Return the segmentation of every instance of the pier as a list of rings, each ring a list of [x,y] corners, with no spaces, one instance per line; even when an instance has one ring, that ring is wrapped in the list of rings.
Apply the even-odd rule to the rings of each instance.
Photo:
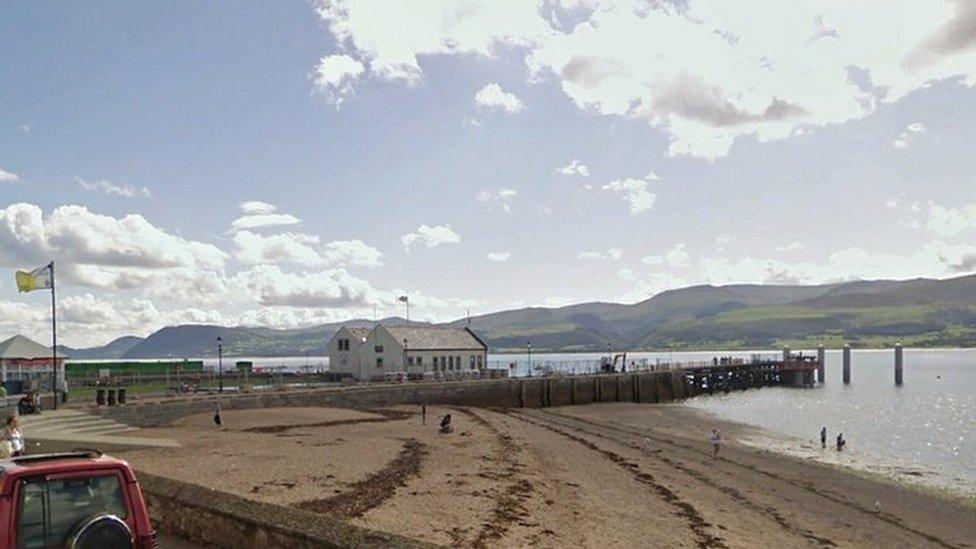
[[[781,357],[767,357],[756,355],[749,360],[728,358],[716,359],[711,362],[681,365],[686,387],[692,395],[697,394],[732,391],[771,386],[810,387],[814,386],[818,372],[822,372],[823,360],[818,356],[791,354],[787,348]]]

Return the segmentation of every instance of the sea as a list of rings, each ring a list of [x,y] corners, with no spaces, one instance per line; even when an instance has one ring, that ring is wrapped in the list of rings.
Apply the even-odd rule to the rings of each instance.
[[[890,350],[853,350],[851,384],[843,385],[841,351],[827,351],[826,383],[810,388],[768,388],[694,397],[679,404],[720,419],[755,426],[762,435],[753,435],[741,442],[770,450],[857,469],[970,497],[976,497],[976,350],[905,349],[904,382],[900,387],[894,384],[894,352]],[[542,375],[548,372],[585,373],[597,371],[604,353],[530,353],[528,349],[523,353],[489,354],[489,367],[507,369],[512,376]],[[752,358],[758,356],[780,357],[781,350],[713,352],[627,352],[627,363],[645,367],[710,362],[713,357]],[[225,359],[225,367],[239,360],[253,360],[256,367],[294,371],[327,371],[327,357],[292,357],[284,358]],[[842,432],[848,444],[841,454],[832,449],[836,435]],[[820,449],[819,433],[822,426],[828,429],[828,451]],[[207,368],[216,368],[216,360],[205,360]],[[792,352],[816,353],[813,349]]]

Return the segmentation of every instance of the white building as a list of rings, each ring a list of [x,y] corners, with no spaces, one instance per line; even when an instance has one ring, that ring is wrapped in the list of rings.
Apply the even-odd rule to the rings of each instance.
[[[411,377],[461,377],[475,371],[483,371],[487,366],[487,345],[468,328],[455,328],[424,326],[389,326],[377,325],[373,329],[342,327],[327,344],[330,360],[330,371],[350,375],[360,380],[374,379],[404,373]]]

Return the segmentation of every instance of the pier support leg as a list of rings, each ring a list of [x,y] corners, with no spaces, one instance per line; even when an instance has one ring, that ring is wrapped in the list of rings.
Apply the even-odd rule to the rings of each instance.
[[[825,381],[825,366],[826,354],[824,345],[819,345],[817,351],[818,355],[818,360],[819,364],[817,372],[817,382],[823,384]]]
[[[844,345],[843,352],[843,382],[845,385],[850,384],[851,380],[851,349],[848,343]]]
[[[899,386],[903,384],[903,348],[901,343],[898,343],[895,347],[895,383]]]

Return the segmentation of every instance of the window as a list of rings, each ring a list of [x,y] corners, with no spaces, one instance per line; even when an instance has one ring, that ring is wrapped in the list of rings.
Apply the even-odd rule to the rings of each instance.
[[[348,339],[339,339],[338,342],[338,350],[341,351],[349,351],[350,347],[350,340]]]
[[[378,357],[376,360],[376,368],[378,369],[382,369],[383,367],[383,359],[382,357]]]
[[[40,477],[28,478],[20,484],[20,503],[18,548],[25,549],[64,546],[78,522],[96,513],[106,513],[115,515],[122,519],[127,518],[127,510],[119,475],[112,474],[105,476],[95,476],[50,480]]]
[[[483,367],[483,359],[482,355],[478,355],[477,358],[477,368],[480,369]]]
[[[433,369],[436,370],[438,369],[439,363],[438,357],[434,356],[436,357],[433,357]]]
[[[469,369],[475,369],[475,357],[474,355],[470,355],[469,358]]]
[[[383,353],[384,351],[384,347],[381,345],[376,345],[374,348],[374,352],[377,353]]]
[[[447,368],[447,357],[442,356],[441,359],[441,371],[445,371]]]
[[[408,364],[409,366],[413,366],[414,364],[414,357],[408,357]]]
[[[419,366],[423,365],[423,360],[422,356],[417,356],[416,359],[416,364]]]
[[[462,364],[460,355],[455,357],[455,362],[457,370],[461,370],[462,368]]]

